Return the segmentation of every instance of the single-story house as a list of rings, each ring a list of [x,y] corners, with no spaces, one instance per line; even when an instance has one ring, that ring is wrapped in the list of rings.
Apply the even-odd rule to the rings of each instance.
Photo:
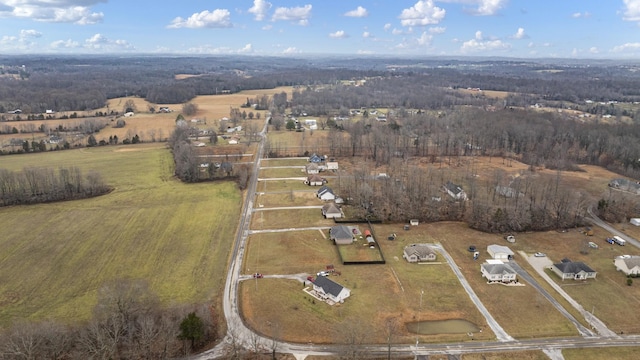
[[[523,195],[525,194],[513,188],[505,186],[501,186],[497,185],[495,191],[496,189],[496,193],[507,198],[521,197],[525,196]]]
[[[329,170],[338,170],[339,168],[338,162],[333,161],[331,162],[327,162],[326,165],[326,169]]]
[[[637,194],[640,194],[640,185],[638,182],[632,181],[622,178],[617,178],[619,179],[614,179],[609,182],[608,186],[613,188],[622,190],[630,192]]]
[[[349,227],[344,225],[338,225],[330,228],[330,239],[337,245],[347,245],[353,243],[353,233]]]
[[[631,218],[630,221],[631,224],[635,226],[640,226],[640,218]]]
[[[494,244],[487,246],[487,251],[492,258],[494,259],[501,260],[505,260],[507,261],[512,259],[514,255],[513,251],[509,248],[505,246]]]
[[[626,255],[624,256],[619,256],[615,258],[614,263],[617,271],[621,271],[627,275],[640,275],[640,256],[632,256]]]
[[[322,298],[322,299],[331,303],[343,303],[345,299],[350,296],[350,290],[324,276],[318,276],[313,282],[313,289],[318,297]]]
[[[321,177],[317,174],[312,174],[314,175],[309,175],[305,181],[305,184],[312,186],[323,186],[326,181],[325,179]]]
[[[553,265],[551,269],[563,280],[568,279],[581,280],[585,280],[591,278],[596,278],[596,271],[592,269],[584,263],[580,262],[573,262],[567,259],[565,259],[561,262]]]
[[[403,253],[403,258],[411,263],[427,261],[436,261],[436,252],[432,247],[427,244],[412,244],[405,247]]]
[[[324,157],[322,156],[320,156],[314,153],[309,157],[308,161],[314,163],[320,163],[324,161]]]
[[[461,186],[455,184],[450,181],[448,181],[443,187],[446,192],[453,198],[457,200],[466,200],[467,196],[465,192],[462,188]]]
[[[318,174],[320,170],[320,168],[318,164],[316,163],[310,163],[305,166],[305,167],[307,174]]]
[[[331,188],[325,185],[324,184],[317,192],[317,197],[322,200],[327,201],[332,201],[336,199],[336,196]]]
[[[497,262],[493,263],[488,262],[481,265],[481,269],[482,277],[486,278],[489,281],[497,281],[507,283],[516,281],[516,272],[510,265],[501,262]]]
[[[325,218],[341,218],[343,215],[341,209],[334,203],[327,203],[329,204],[325,204],[322,208],[322,213]]]

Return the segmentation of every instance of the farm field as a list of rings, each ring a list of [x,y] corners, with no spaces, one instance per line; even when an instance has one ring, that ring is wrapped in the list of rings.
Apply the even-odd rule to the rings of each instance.
[[[41,167],[76,166],[86,174],[91,170],[99,171],[114,190],[109,194],[91,199],[27,206],[0,207],[0,228],[7,229],[0,240],[0,326],[19,319],[41,320],[50,318],[63,322],[72,323],[89,319],[96,301],[96,293],[101,286],[119,279],[144,279],[164,304],[197,303],[219,299],[226,271],[226,261],[240,211],[241,195],[233,182],[183,184],[172,177],[172,159],[164,144],[141,144],[129,146],[114,146],[2,157],[2,168],[19,170],[26,166]]]

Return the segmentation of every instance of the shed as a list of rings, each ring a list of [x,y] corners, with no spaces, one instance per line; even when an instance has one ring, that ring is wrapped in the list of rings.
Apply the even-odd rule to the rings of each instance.
[[[512,250],[505,246],[494,244],[487,246],[487,251],[489,254],[493,259],[504,260],[510,260],[513,258],[514,254]]]

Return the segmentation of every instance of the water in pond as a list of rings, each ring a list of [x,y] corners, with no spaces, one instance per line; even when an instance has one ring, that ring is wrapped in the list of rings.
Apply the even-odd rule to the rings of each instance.
[[[463,319],[451,319],[449,320],[426,321],[406,323],[407,330],[412,333],[424,335],[449,334],[470,333],[478,332],[480,329],[475,324]]]

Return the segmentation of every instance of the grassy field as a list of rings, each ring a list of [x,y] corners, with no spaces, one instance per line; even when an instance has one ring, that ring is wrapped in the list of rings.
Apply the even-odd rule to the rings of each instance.
[[[320,186],[311,186],[304,184],[304,180],[270,180],[266,181],[259,181],[257,185],[257,192],[287,192],[299,190],[318,190]],[[306,175],[300,174],[303,176],[299,176],[306,178]]]
[[[315,191],[308,192],[306,191],[291,191],[289,192],[281,193],[261,194],[257,195],[255,205],[257,208],[260,204],[265,207],[275,207],[298,206],[302,206],[323,205],[324,203],[317,198]]]
[[[640,348],[636,347],[608,347],[606,348],[565,349],[561,351],[565,360],[598,360],[602,359],[621,360],[625,360],[637,358]]]
[[[309,162],[305,159],[300,159],[280,158],[266,158],[262,159],[261,166],[265,167],[276,166],[305,166]]]
[[[254,234],[250,236],[244,266],[245,273],[260,272],[266,274],[290,274],[305,273],[312,274],[325,269],[326,264],[333,264],[342,275],[331,278],[352,290],[351,296],[344,304],[332,307],[324,303],[314,302],[302,290],[302,284],[292,280],[264,279],[243,283],[241,287],[241,306],[246,319],[252,327],[265,334],[295,341],[320,343],[343,342],[340,332],[345,321],[361,326],[360,331],[367,329],[366,342],[385,342],[383,330],[386,319],[395,318],[399,321],[395,342],[408,343],[415,341],[415,335],[407,332],[403,323],[422,320],[466,319],[480,326],[484,331],[473,336],[477,340],[486,340],[495,338],[485,322],[460,285],[456,277],[447,264],[423,265],[410,264],[391,255],[387,255],[387,265],[341,266],[335,246],[318,231]],[[420,341],[432,342],[447,341],[465,341],[471,339],[465,334],[459,335],[420,335]],[[420,304],[421,291],[424,291],[422,310]],[[384,232],[377,231],[378,236]]]
[[[0,318],[0,325],[19,319],[37,320],[51,318],[66,322],[74,322],[88,319],[95,304],[97,290],[106,283],[118,279],[145,279],[165,304],[205,302],[220,296],[224,280],[227,255],[235,232],[240,211],[241,196],[234,183],[184,184],[171,178],[172,160],[163,144],[145,144],[133,146],[105,147],[2,157],[2,167],[15,170],[28,166],[77,166],[86,174],[88,170],[97,170],[114,189],[112,193],[97,198],[58,203],[0,208],[0,228],[5,229],[0,239]]]
[[[252,218],[251,229],[257,230],[266,229],[280,229],[294,227],[334,226],[333,220],[324,218],[320,209],[293,209],[291,210],[278,210],[254,212]]]
[[[304,168],[264,168],[260,170],[259,178],[276,178],[297,177],[306,177],[308,176]]]

